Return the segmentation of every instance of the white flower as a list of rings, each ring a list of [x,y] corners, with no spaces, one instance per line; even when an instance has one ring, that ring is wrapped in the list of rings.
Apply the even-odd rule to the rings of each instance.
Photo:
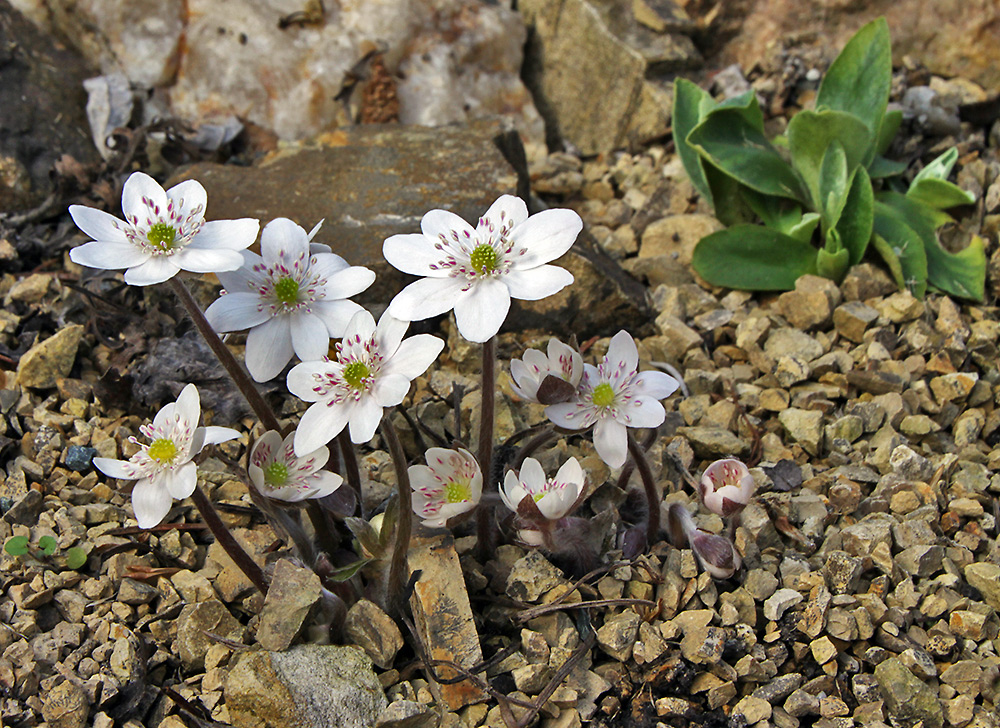
[[[410,321],[426,319],[454,309],[459,333],[470,342],[485,342],[497,333],[507,316],[511,299],[538,300],[553,294],[573,282],[573,275],[561,268],[546,264],[562,255],[571,247],[582,227],[582,221],[574,211],[562,209],[547,210],[530,217],[523,200],[505,194],[491,206],[475,228],[453,213],[443,210],[432,210],[422,217],[420,234],[394,235],[384,242],[383,253],[388,262],[401,271],[424,277],[403,289],[391,302],[389,312],[395,317]]]
[[[94,465],[108,476],[122,479],[137,480],[132,492],[133,509],[140,528],[150,528],[159,524],[169,511],[172,501],[190,496],[197,484],[196,464],[191,461],[208,444],[220,443],[238,437],[239,433],[229,428],[219,427],[196,427],[201,415],[199,394],[194,384],[188,384],[182,391],[175,403],[169,403],[158,412],[152,423],[140,427],[140,432],[150,440],[149,444],[140,445],[140,450],[127,461],[104,458],[94,458]]]
[[[741,557],[730,540],[724,536],[709,533],[698,528],[686,507],[674,501],[668,509],[668,528],[676,547],[681,548],[680,538],[681,534],[697,557],[699,562],[708,574],[715,579],[728,579],[739,569],[742,563]]]
[[[383,414],[383,408],[400,404],[409,390],[410,382],[426,370],[442,350],[445,342],[426,333],[402,340],[408,324],[384,313],[377,325],[369,312],[362,310],[351,319],[341,342],[336,345],[337,359],[305,362],[293,367],[287,377],[287,389],[304,401],[315,402],[302,417],[295,435],[294,450],[299,457],[327,443],[349,425],[351,438],[354,443],[368,442],[373,437]]]
[[[550,338],[547,349],[547,356],[537,349],[530,349],[524,352],[523,360],[513,359],[510,366],[513,381],[511,385],[513,392],[524,400],[548,405],[566,401],[579,385],[583,372],[582,357],[579,352],[556,339]],[[545,383],[550,376],[554,378]]]
[[[584,364],[584,374],[575,398],[569,402],[552,405],[545,409],[550,420],[558,426],[570,429],[584,429],[594,425],[594,443],[598,454],[610,467],[621,467],[627,458],[627,427],[656,428],[665,420],[665,410],[659,401],[673,393],[680,384],[670,375],[656,371],[638,372],[638,350],[632,337],[624,330],[612,337],[607,354],[598,367]]]
[[[295,457],[293,446],[294,432],[282,440],[278,432],[268,431],[256,442],[250,457],[248,472],[253,484],[260,493],[270,498],[291,502],[296,502],[309,498],[321,498],[337,490],[344,481],[340,475],[322,469],[329,459],[329,450],[324,446],[300,458]]]
[[[205,222],[207,195],[202,185],[192,179],[165,190],[146,174],[134,172],[124,184],[121,204],[125,222],[101,210],[78,205],[70,206],[69,211],[76,225],[94,240],[70,251],[70,259],[79,265],[102,269],[126,269],[125,282],[131,285],[144,286],[166,281],[180,270],[205,273],[236,270],[243,262],[241,252],[255,241],[259,228],[259,221],[249,218]]]
[[[579,463],[575,458],[571,458],[562,465],[553,479],[547,479],[540,463],[535,459],[528,457],[524,461],[518,474],[508,470],[500,495],[503,502],[513,513],[518,513],[521,502],[527,497],[532,498],[540,513],[551,521],[559,520],[569,513],[576,504],[585,484],[585,476]]]
[[[409,467],[408,472],[413,495],[412,507],[415,514],[423,519],[422,524],[431,527],[444,527],[449,518],[472,510],[479,502],[482,492],[483,477],[479,464],[471,453],[464,449],[453,450],[440,448],[429,448],[425,455],[427,465],[416,465]]]
[[[720,516],[727,517],[743,509],[753,495],[756,485],[753,477],[744,463],[735,459],[722,459],[714,462],[705,470],[698,488],[701,499],[706,508]]]
[[[268,223],[261,235],[261,256],[246,250],[242,253],[244,264],[239,270],[217,274],[227,292],[207,308],[206,316],[217,332],[228,332],[249,329],[246,346],[246,362],[248,370],[257,382],[267,381],[278,375],[295,354],[303,361],[320,359],[328,353],[330,339],[343,336],[348,322],[363,307],[346,299],[368,288],[376,277],[368,268],[351,266],[340,256],[327,252],[314,252],[323,249],[317,244],[310,245],[311,234],[289,219],[279,218]]]

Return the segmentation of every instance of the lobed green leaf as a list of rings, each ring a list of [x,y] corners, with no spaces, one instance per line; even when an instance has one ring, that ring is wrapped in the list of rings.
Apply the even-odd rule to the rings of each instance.
[[[714,210],[715,205],[710,187],[705,175],[700,154],[687,141],[688,134],[701,122],[708,110],[716,104],[709,94],[690,81],[678,78],[674,85],[674,102],[672,116],[672,126],[676,150],[687,173],[697,191],[712,205]]]
[[[19,556],[28,553],[28,547],[29,541],[27,536],[14,536],[6,540],[4,547],[4,551],[13,556]]]
[[[66,564],[69,569],[78,570],[86,564],[88,556],[84,549],[80,547],[71,547],[66,553]]]
[[[693,250],[692,265],[705,280],[715,285],[744,290],[792,290],[800,275],[816,273],[817,250],[811,245],[766,227],[742,224],[713,233],[702,239]]]
[[[58,545],[56,539],[51,536],[47,535],[41,537],[38,541],[38,546],[45,555],[50,556],[55,553]]]
[[[814,208],[821,212],[827,207],[820,183],[823,163],[831,146],[836,143],[841,146],[845,159],[844,190],[846,194],[846,183],[857,166],[862,163],[866,151],[871,144],[872,134],[861,120],[849,113],[828,110],[819,112],[811,111],[802,111],[795,115],[789,124],[788,136],[793,165],[804,181],[810,193]],[[836,220],[826,222],[829,227],[835,224]]]

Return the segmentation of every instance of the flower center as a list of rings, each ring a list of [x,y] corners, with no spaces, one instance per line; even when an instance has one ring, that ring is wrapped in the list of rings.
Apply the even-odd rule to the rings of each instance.
[[[479,244],[472,252],[470,258],[470,263],[473,268],[478,274],[491,273],[495,271],[497,263],[497,254],[495,250],[491,245],[485,244]]]
[[[592,395],[592,400],[594,405],[600,407],[607,407],[613,404],[615,399],[615,394],[614,390],[610,384],[605,382],[598,385],[594,388]]]
[[[283,277],[274,286],[275,295],[281,303],[290,305],[297,302],[300,287],[298,282],[294,279],[290,277]]]
[[[543,498],[546,493],[543,490],[543,492],[532,494],[532,497],[535,503],[537,503]]]
[[[177,454],[177,448],[175,443],[169,438],[159,438],[151,443],[147,451],[149,457],[161,463],[165,464],[173,460]]]
[[[447,484],[444,490],[445,500],[449,503],[457,503],[471,500],[471,490],[469,484],[464,482],[458,482],[452,481]]]
[[[369,367],[364,363],[360,361],[354,361],[344,367],[343,372],[343,377],[347,384],[354,389],[361,389],[364,382],[371,374]]]
[[[284,485],[288,477],[288,468],[284,463],[278,462],[272,462],[263,469],[265,482],[268,486],[277,487]]]
[[[150,227],[147,233],[147,239],[148,243],[162,251],[170,251],[173,247],[177,236],[175,228],[163,222],[157,222]]]

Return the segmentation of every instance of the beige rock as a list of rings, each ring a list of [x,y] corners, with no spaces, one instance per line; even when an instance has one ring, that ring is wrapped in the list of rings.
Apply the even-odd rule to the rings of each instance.
[[[297,566],[287,559],[282,559],[276,564],[260,616],[257,634],[257,641],[265,650],[278,651],[287,649],[302,629],[311,612],[321,596],[322,585],[318,576],[312,570]]]
[[[643,231],[639,253],[639,258],[649,258],[661,256],[669,256],[686,265],[690,264],[694,248],[702,238],[725,227],[714,216],[697,213],[692,214],[672,215],[653,222]]]
[[[20,360],[17,370],[17,382],[22,386],[38,388],[56,387],[57,379],[68,376],[75,360],[78,346],[85,327],[77,324],[72,324],[62,329],[54,335],[34,345]]]

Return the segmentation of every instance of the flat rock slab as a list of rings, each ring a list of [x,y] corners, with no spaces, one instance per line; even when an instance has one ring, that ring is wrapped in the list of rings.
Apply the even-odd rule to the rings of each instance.
[[[482,661],[482,652],[470,605],[459,558],[450,534],[413,539],[408,558],[411,572],[422,571],[410,601],[416,629],[430,660],[450,660],[467,669]],[[451,712],[485,699],[485,694],[471,682],[467,680],[451,684],[441,684],[437,686],[442,701]],[[442,678],[452,678],[458,674],[448,667],[437,667],[436,671]]]
[[[282,559],[276,564],[266,598],[261,612],[257,636],[258,643],[265,649],[275,651],[286,650],[302,629],[314,607],[320,601],[322,586],[319,578],[312,570],[297,566],[287,559]]]

